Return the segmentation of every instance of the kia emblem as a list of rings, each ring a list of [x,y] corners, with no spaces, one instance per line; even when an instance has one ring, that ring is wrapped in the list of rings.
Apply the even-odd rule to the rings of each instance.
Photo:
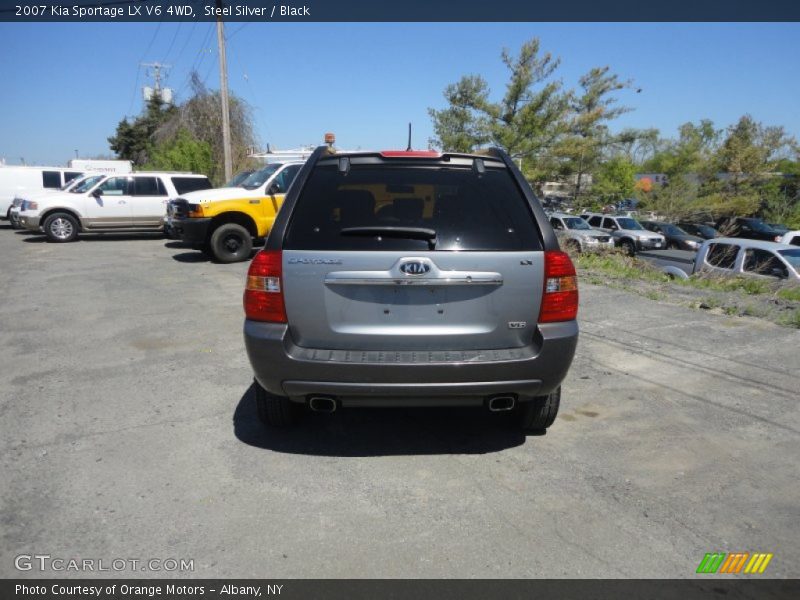
[[[400,266],[400,270],[407,275],[422,275],[430,271],[430,265],[421,261],[411,261],[404,263]]]

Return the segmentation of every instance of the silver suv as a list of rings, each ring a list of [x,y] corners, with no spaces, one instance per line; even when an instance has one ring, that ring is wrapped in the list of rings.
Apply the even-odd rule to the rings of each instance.
[[[638,251],[643,250],[662,249],[666,247],[665,237],[661,234],[649,231],[633,218],[628,216],[614,215],[607,215],[596,213],[585,213],[580,216],[588,221],[589,225],[600,230],[611,234],[616,245],[622,248],[631,257]]]
[[[614,241],[610,234],[594,229],[581,217],[564,213],[553,213],[549,215],[550,223],[563,246],[577,252],[607,250],[614,249]]]
[[[552,424],[559,408],[560,386],[572,361],[578,337],[576,272],[568,256],[563,252],[540,204],[509,156],[496,149],[482,155],[444,154],[428,151],[338,153],[320,146],[298,174],[265,244],[250,265],[244,297],[246,350],[255,373],[255,398],[260,419],[270,426],[293,424],[304,405],[315,411],[331,412],[347,406],[484,406],[491,411],[515,411],[524,429],[541,431]]]

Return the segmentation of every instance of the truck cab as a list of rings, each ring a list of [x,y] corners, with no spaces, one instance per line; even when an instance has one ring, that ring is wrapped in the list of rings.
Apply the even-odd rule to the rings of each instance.
[[[177,237],[221,263],[239,262],[249,259],[255,239],[267,237],[287,191],[303,165],[305,161],[286,161],[267,165],[254,172],[237,186],[206,190],[184,194],[169,206],[173,214],[168,215],[173,233],[173,237]]]

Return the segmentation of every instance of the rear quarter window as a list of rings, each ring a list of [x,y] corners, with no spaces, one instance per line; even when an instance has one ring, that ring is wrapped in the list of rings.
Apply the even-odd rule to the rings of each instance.
[[[706,258],[707,263],[717,268],[730,269],[734,267],[739,250],[738,246],[730,244],[718,243],[710,244]]]
[[[435,230],[435,251],[516,251],[541,249],[539,232],[527,201],[506,169],[489,168],[481,177],[468,168],[438,166],[354,165],[346,176],[332,166],[320,166],[314,170],[303,189],[292,213],[284,243],[285,249],[370,251],[377,250],[427,251],[431,248],[426,240],[380,235],[350,235],[341,231],[356,228],[421,228]]]
[[[179,195],[200,190],[210,189],[212,186],[207,177],[172,177],[171,180],[176,190]]]

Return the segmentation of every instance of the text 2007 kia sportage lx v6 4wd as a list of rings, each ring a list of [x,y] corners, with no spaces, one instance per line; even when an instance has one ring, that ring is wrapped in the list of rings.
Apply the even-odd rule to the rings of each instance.
[[[418,151],[338,153],[323,145],[309,158],[289,191],[263,249],[252,259],[244,294],[246,350],[255,373],[256,401],[260,420],[273,426],[291,425],[304,405],[325,412],[348,406],[485,406],[490,410],[516,410],[524,429],[543,430],[552,424],[559,408],[560,387],[573,358],[578,336],[577,318],[578,296],[575,270],[568,256],[559,250],[557,239],[536,197],[509,157],[498,149],[475,155]]]

